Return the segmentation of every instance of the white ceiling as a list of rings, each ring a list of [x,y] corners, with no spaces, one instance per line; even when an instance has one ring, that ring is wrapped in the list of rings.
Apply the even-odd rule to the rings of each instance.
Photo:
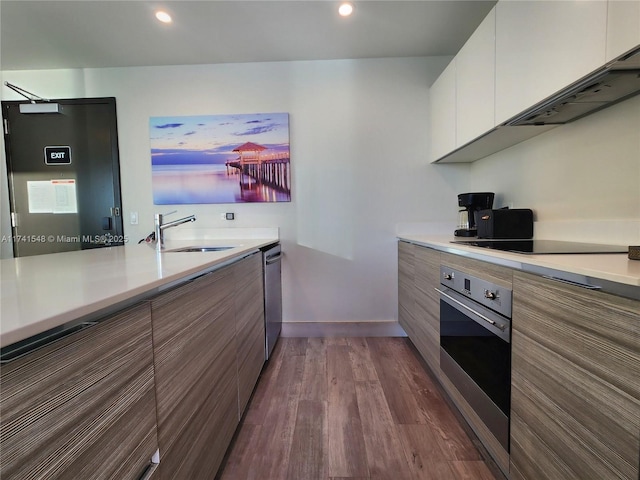
[[[144,66],[360,58],[454,55],[497,1],[427,0],[362,0],[354,2],[355,12],[350,18],[342,18],[337,15],[338,2],[331,0],[310,1],[304,0],[272,1],[268,0],[148,1],[89,0],[63,1],[0,0],[0,70]],[[169,25],[160,24],[152,14],[160,7],[171,13],[175,22]]]

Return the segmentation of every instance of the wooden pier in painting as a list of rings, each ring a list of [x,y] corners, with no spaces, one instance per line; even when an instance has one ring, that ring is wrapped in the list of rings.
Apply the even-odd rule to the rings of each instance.
[[[233,168],[240,174],[240,183],[245,184],[243,176],[247,176],[253,179],[256,183],[266,185],[283,192],[290,193],[290,157],[289,152],[263,153],[267,147],[249,142],[233,150],[241,155],[236,159],[229,160],[225,163],[228,175],[234,173]]]

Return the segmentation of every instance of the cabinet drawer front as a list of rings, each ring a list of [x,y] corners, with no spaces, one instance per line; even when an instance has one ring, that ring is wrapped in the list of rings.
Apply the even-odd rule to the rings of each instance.
[[[231,265],[198,278],[184,285],[164,293],[151,300],[153,323],[153,337],[155,347],[173,340],[175,336],[189,330],[196,323],[202,318],[209,315],[212,305],[226,305],[230,308],[232,304],[228,303],[233,294],[233,270]],[[181,319],[177,323],[175,319]]]
[[[0,440],[0,477],[4,479],[79,478],[106,479],[137,479],[145,469],[157,446],[149,304],[145,303],[125,311],[86,330],[76,333],[3,366],[0,381],[0,406],[2,413]]]
[[[414,315],[415,286],[414,285],[414,251],[415,245],[406,242],[398,241],[398,314],[400,324],[409,335],[410,324]]]
[[[398,278],[400,283],[407,287],[412,287],[414,280],[414,249],[419,248],[412,244],[402,241],[398,241]]]
[[[415,247],[415,283],[418,295],[423,295],[430,299],[431,302],[439,303],[439,296],[435,289],[439,287],[440,281],[439,275],[440,269],[440,252],[424,247]]]
[[[517,272],[515,276],[513,329],[564,357],[577,366],[609,383],[618,390],[633,398],[640,399],[640,327],[639,322],[640,302],[600,292],[588,290],[528,274]]]

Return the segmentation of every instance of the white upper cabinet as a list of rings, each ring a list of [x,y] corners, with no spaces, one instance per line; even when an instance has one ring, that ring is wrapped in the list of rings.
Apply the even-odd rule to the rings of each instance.
[[[487,16],[459,52],[455,59],[456,63],[456,148],[464,145],[492,129],[495,125],[495,47],[496,9],[494,8]]]
[[[554,125],[499,128],[504,123],[602,67],[608,62],[626,53],[640,45],[640,0],[500,0],[470,38],[431,88],[431,139],[430,162],[471,162],[551,129]]]
[[[434,161],[456,148],[456,60],[453,59],[438,78],[430,89],[430,129],[431,133],[430,142],[430,161]]]
[[[608,4],[607,23],[606,52],[606,61],[610,61],[616,58],[637,46],[640,45],[640,0],[609,0]]]
[[[495,98],[496,104],[495,121],[500,124],[605,64],[605,50],[607,31],[607,2],[603,0],[591,1],[576,0],[544,1],[510,1],[500,0],[496,7],[496,83]]]

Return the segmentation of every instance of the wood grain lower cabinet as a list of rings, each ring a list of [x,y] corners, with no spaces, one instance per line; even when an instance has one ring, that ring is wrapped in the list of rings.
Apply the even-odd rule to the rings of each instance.
[[[640,425],[640,302],[587,290],[519,272],[514,274],[514,305],[512,333],[511,470],[511,480],[616,479],[635,480],[639,479]]]
[[[158,447],[156,425],[150,307],[147,302],[119,313],[92,326],[68,336],[2,366],[0,381],[0,408],[2,413],[0,432],[0,476],[3,480],[16,479],[139,479]]]
[[[235,275],[237,285],[235,298],[237,353],[238,385],[238,420],[242,416],[256,384],[265,361],[265,331],[264,308],[264,289],[262,275],[262,255],[256,253],[241,262],[236,268]]]
[[[433,372],[438,376],[440,371],[440,303],[438,294],[435,289],[440,286],[440,252],[429,248],[416,246],[414,251],[415,265],[415,292],[417,328],[420,332],[421,342],[420,351],[424,359],[430,366]]]
[[[414,327],[415,321],[415,266],[414,249],[416,248],[413,244],[399,240],[398,245],[398,319],[399,323],[411,340],[417,335]]]
[[[223,442],[230,439],[237,423],[237,415],[225,412],[225,405],[236,404],[237,392],[233,265],[213,272],[159,296],[151,301],[157,402],[158,406],[158,431],[163,479],[207,478],[196,475],[206,464],[209,476],[214,477],[227,446],[214,450],[211,442],[218,434]],[[203,462],[206,452],[209,458]]]
[[[156,391],[158,407],[158,436],[161,460],[161,478],[178,480],[214,478],[237,426],[241,415],[255,385],[264,361],[264,333],[262,267],[261,254],[255,254],[152,299],[153,338],[155,358]]]
[[[398,298],[399,302],[398,311],[399,322],[421,355],[431,368],[434,374],[439,375],[440,342],[439,335],[439,298],[435,290],[439,285],[440,252],[432,249],[400,241],[398,245]]]

